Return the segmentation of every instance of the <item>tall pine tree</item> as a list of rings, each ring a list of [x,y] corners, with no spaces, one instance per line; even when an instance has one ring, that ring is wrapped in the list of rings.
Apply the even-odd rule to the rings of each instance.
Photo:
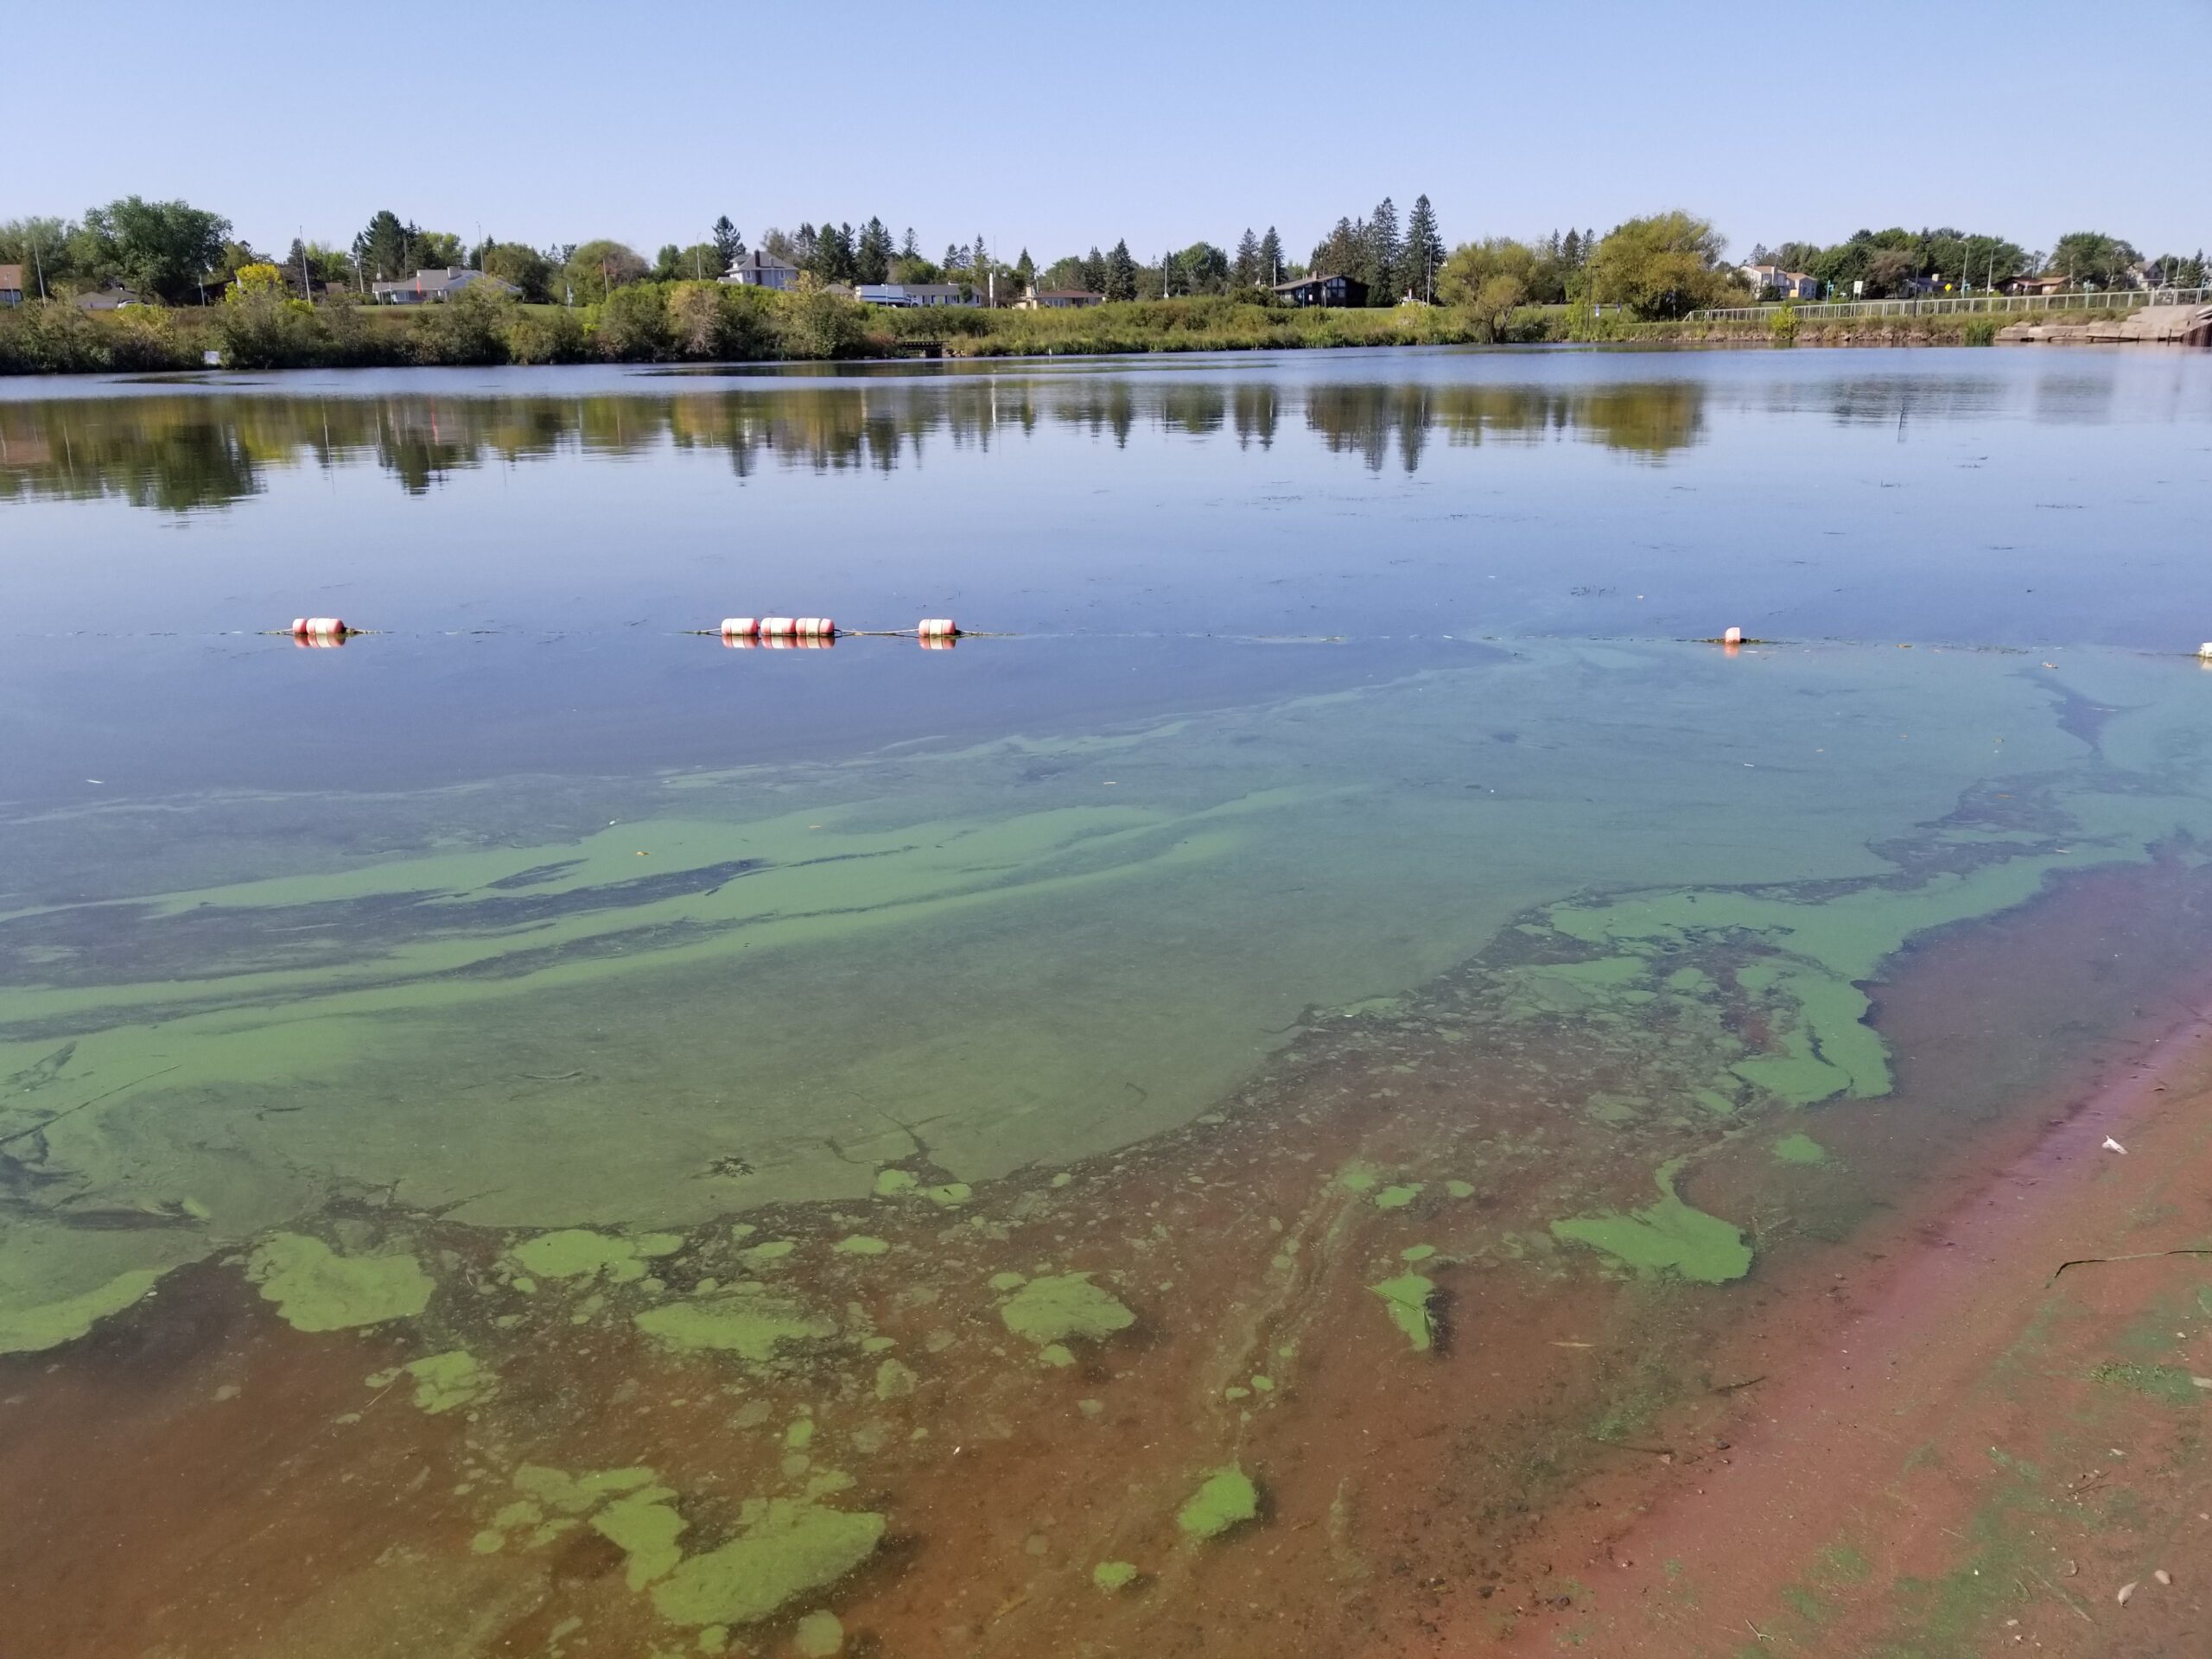
[[[1107,264],[1096,245],[1093,245],[1087,254],[1078,262],[1081,284],[1088,292],[1103,293],[1105,288]]]
[[[1103,292],[1107,301],[1131,301],[1137,296],[1136,267],[1124,239],[1118,241],[1106,258]]]
[[[1446,251],[1428,197],[1419,195],[1408,216],[1398,287],[1401,292],[1410,292],[1426,302],[1433,303],[1436,276],[1445,261]]]
[[[1398,218],[1393,200],[1386,196],[1376,207],[1367,226],[1366,247],[1370,305],[1394,304],[1402,293],[1395,285],[1400,273],[1402,250]]]
[[[1239,288],[1248,288],[1260,284],[1261,279],[1259,242],[1249,226],[1243,232],[1237,245],[1231,270],[1234,284]]]
[[[1272,286],[1284,280],[1282,245],[1275,227],[1270,226],[1261,239],[1258,253],[1260,269],[1259,280],[1264,285]]]
[[[718,218],[711,228],[710,238],[725,273],[747,252],[741,236],[728,215],[724,214]]]

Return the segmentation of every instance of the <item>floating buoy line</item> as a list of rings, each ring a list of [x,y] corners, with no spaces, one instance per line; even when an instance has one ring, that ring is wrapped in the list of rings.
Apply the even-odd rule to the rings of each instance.
[[[1128,640],[1209,640],[1225,643],[1347,645],[1363,641],[1344,634],[1288,635],[1160,630],[1109,630],[1021,633],[963,629],[950,618],[925,618],[905,629],[846,629],[827,617],[765,616],[725,618],[717,627],[677,630],[678,637],[715,638],[732,648],[825,649],[842,639],[908,639],[930,650],[950,650],[963,639],[1028,639],[1034,641]],[[1794,640],[1756,637],[1732,625],[1718,634],[1691,639],[1647,635],[1365,635],[1363,642],[1508,644],[1523,639],[1554,644],[1691,644],[1719,646],[1732,658],[1749,647],[1761,650],[1882,647],[2027,655],[2068,649],[2063,645],[2024,645],[1995,642],[1876,640],[1834,636]],[[202,638],[288,637],[303,649],[339,646],[355,638],[410,632],[359,628],[335,616],[303,616],[285,627],[253,630],[220,630]],[[2190,659],[2212,671],[2212,640],[2190,652],[2103,646],[2135,657]],[[188,638],[187,631],[165,629],[131,634],[106,630],[74,630],[35,637]],[[423,637],[476,637],[537,632],[564,634],[578,631],[487,628],[428,630]]]

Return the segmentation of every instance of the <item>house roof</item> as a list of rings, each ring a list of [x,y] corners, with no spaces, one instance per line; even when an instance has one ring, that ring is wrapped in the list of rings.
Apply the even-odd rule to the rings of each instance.
[[[469,268],[440,268],[418,270],[414,276],[371,284],[376,293],[406,291],[433,295],[448,293],[478,282],[487,282],[510,292],[520,292],[514,284]]]
[[[796,271],[798,268],[754,249],[744,256],[731,267],[732,270],[776,270]]]
[[[0,290],[22,291],[24,288],[24,266],[18,264],[0,264]]]
[[[1357,282],[1360,279],[1346,276],[1340,273],[1330,273],[1316,272],[1303,277],[1274,284],[1273,291],[1285,292],[1312,284],[1335,281]]]
[[[1033,296],[1039,300],[1058,298],[1103,300],[1104,296],[1102,292],[1084,289],[1062,288],[1037,290]]]

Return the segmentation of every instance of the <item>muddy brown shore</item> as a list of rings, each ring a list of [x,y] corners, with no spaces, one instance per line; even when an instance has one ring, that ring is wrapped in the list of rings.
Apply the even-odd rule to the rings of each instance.
[[[441,1270],[421,1327],[305,1333],[282,1322],[233,1260],[193,1267],[69,1347],[0,1363],[0,1578],[12,1651],[48,1656],[763,1654],[1017,1655],[1632,1653],[2201,1653],[2208,1630],[2192,1560],[2212,1530],[2197,1429],[2212,1365],[2212,1258],[2159,1253],[2212,1245],[2212,983],[2197,944],[2212,878],[2182,859],[2063,878],[2028,906],[1917,944],[1870,991],[1897,1070],[1891,1094],[1799,1113],[1821,1156],[1795,1162],[1767,1135],[1719,1138],[1683,1179],[1681,1199],[1741,1229],[1756,1265],[1734,1283],[1632,1272],[1551,1238],[1556,1217],[1648,1192],[1654,1154],[1700,1128],[1623,1122],[1614,1158],[1566,1154],[1560,1094],[1617,1086],[1618,1052],[1568,1052],[1560,1021],[1469,1036],[1448,982],[1394,1007],[1317,1020],[1273,1070],[1205,1120],[1121,1154],[969,1191],[916,1152],[872,1203],[761,1211],[578,1271],[551,1255],[525,1291],[512,1238],[361,1205],[327,1220],[339,1244],[370,1251],[398,1236]],[[742,1541],[828,1513],[880,1518],[879,1533],[747,1621],[681,1618],[662,1532]],[[840,1335],[758,1324],[799,1271]],[[749,1313],[687,1347],[652,1309],[724,1306],[740,1285]],[[460,1376],[401,1369],[456,1352],[471,1361]]]

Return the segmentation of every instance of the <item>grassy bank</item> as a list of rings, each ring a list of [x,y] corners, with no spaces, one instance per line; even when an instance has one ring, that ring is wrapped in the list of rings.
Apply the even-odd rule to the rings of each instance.
[[[1070,311],[875,308],[824,292],[779,294],[709,282],[632,285],[595,305],[567,309],[475,296],[423,308],[375,308],[338,299],[312,307],[269,293],[198,308],[138,308],[92,314],[66,303],[29,303],[0,313],[0,373],[133,372],[200,368],[210,358],[237,369],[576,363],[802,361],[936,354],[963,358],[1306,349],[1415,345],[1568,342],[1732,345],[1988,345],[2005,318],[1971,315],[1801,323],[1786,310],[1764,321],[1646,321],[1580,315],[1564,307],[1525,308],[1497,318],[1453,307],[1304,310],[1223,296],[1123,302]],[[2069,321],[2093,321],[2107,314],[2080,313]]]

